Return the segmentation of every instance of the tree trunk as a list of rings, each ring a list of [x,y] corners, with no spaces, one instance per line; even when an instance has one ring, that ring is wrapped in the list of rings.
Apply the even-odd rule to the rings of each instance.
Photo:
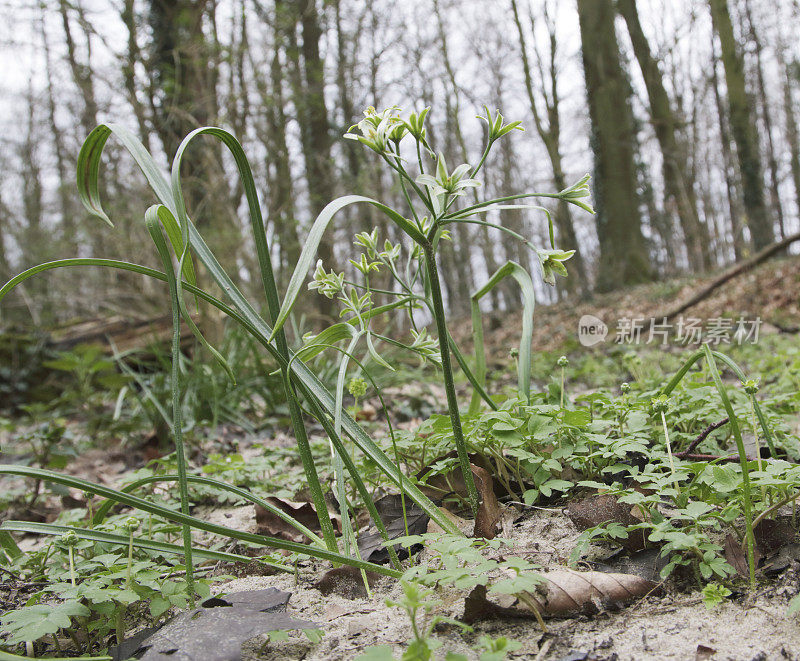
[[[735,177],[735,167],[727,118],[719,86],[719,81],[717,73],[717,65],[718,59],[714,51],[711,72],[711,79],[720,133],[720,141],[723,158],[723,167],[726,186],[726,193],[730,215],[731,237],[734,253],[734,257],[737,261],[745,256],[745,249],[739,198],[737,194],[737,183]]]
[[[754,48],[756,63],[756,74],[758,94],[764,131],[766,139],[767,155],[767,164],[769,172],[769,179],[770,201],[773,212],[778,221],[780,238],[785,238],[785,228],[784,217],[779,188],[778,166],[772,133],[772,117],[766,90],[765,78],[762,57],[762,44],[755,27],[751,10],[750,1],[744,3],[749,29],[749,36]]]
[[[663,174],[665,191],[666,207],[676,212],[683,232],[690,266],[693,271],[704,271],[711,266],[708,231],[699,218],[693,181],[687,177],[691,172],[688,161],[686,145],[681,144],[677,131],[679,122],[665,89],[658,63],[652,54],[640,23],[635,0],[617,0],[617,6],[626,23],[635,55],[643,77],[648,96],[651,122],[663,156]]]
[[[595,157],[595,174],[594,187],[600,255],[597,284],[598,291],[608,291],[624,286],[650,281],[654,276],[642,231],[634,159],[635,131],[633,117],[629,102],[629,86],[622,69],[614,24],[615,11],[611,0],[578,0],[578,7],[584,70],[592,129],[592,146]]]
[[[136,64],[142,60],[138,43],[137,29],[134,11],[134,0],[124,0],[121,16],[127,31],[127,50],[122,70],[126,92],[135,116],[139,130],[139,136],[145,148],[149,151],[151,147],[150,142],[150,134],[147,124],[146,112],[144,106],[139,99],[136,81],[135,70]]]
[[[324,91],[324,64],[320,52],[321,27],[315,0],[278,0],[276,8],[286,7],[287,16],[293,19],[292,24],[286,26],[286,53],[289,61],[293,100],[300,129],[301,144],[304,160],[310,210],[314,218],[334,197],[335,186],[331,156],[332,144],[328,114]],[[319,246],[318,255],[328,269],[337,270],[334,249],[334,237],[331,229],[327,231]],[[320,314],[326,317],[332,317],[334,313],[333,302],[325,297],[317,297],[316,303]],[[302,44],[297,43],[297,25],[301,30]]]
[[[764,200],[763,179],[757,132],[751,108],[751,102],[745,86],[743,55],[738,50],[728,7],[727,0],[709,0],[714,28],[719,38],[721,46],[721,57],[725,72],[731,128],[736,145],[740,172],[742,178],[743,200],[752,242],[754,249],[758,250],[774,242],[773,225]]]
[[[548,74],[551,93],[547,94],[543,70],[541,83],[543,95],[545,99],[545,110],[549,121],[546,126],[539,109],[534,90],[534,86],[524,31],[516,0],[511,0],[511,6],[518,35],[526,91],[536,130],[546,149],[551,165],[553,182],[556,190],[560,191],[567,187],[563,166],[560,144],[560,120],[559,97],[557,88],[556,67],[557,39],[556,41],[555,25],[548,21],[549,41]],[[558,248],[577,251],[567,265],[572,275],[564,281],[564,288],[570,293],[578,292],[585,296],[590,288],[583,257],[578,244],[568,203],[560,200],[553,215],[557,232]]]
[[[784,111],[786,118],[786,124],[787,140],[789,144],[790,152],[790,166],[793,184],[795,191],[795,196],[798,213],[800,213],[800,133],[794,111],[794,107],[791,80],[788,69],[784,64],[785,73],[783,87]]]

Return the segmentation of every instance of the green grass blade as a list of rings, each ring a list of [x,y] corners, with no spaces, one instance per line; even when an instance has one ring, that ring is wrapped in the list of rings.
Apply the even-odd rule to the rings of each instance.
[[[661,389],[661,393],[668,396],[675,388],[689,371],[693,365],[705,356],[704,349],[700,349],[691,355],[685,362],[668,383],[668,384]]]
[[[272,537],[241,531],[205,521],[192,516],[117,490],[79,478],[43,469],[12,464],[0,464],[0,475],[13,475],[60,484],[110,499],[132,508],[151,513],[178,524],[187,524],[193,528],[224,537],[236,539],[271,548],[284,550],[340,564],[346,564],[392,577],[400,577],[400,572],[386,567],[348,557],[341,554],[317,547],[287,541]]]
[[[180,388],[180,370],[181,314],[180,295],[177,283],[179,279],[173,271],[172,260],[163,237],[159,220],[159,210],[165,208],[154,205],[145,212],[145,223],[158,251],[168,281],[173,328],[171,350],[172,432],[175,445],[181,510],[184,515],[188,515],[190,506],[189,501],[186,464],[183,436]],[[194,606],[195,601],[191,531],[188,524],[182,524],[182,535],[185,554],[186,578],[187,589],[190,605]],[[178,275],[182,272],[179,268]]]
[[[127,547],[130,541],[128,536],[97,530],[51,524],[9,520],[0,524],[0,533],[15,532],[59,536],[72,531],[80,538],[95,542],[112,544]],[[244,555],[193,547],[193,555],[204,560],[231,562],[252,562],[254,558]],[[165,542],[145,539],[134,536],[133,541],[133,546],[169,554],[181,555],[185,552],[182,546]],[[268,561],[261,561],[266,565],[283,572],[293,573],[295,568]]]
[[[170,227],[175,228],[176,222],[172,213],[163,205],[154,205],[145,213],[145,221],[152,239],[156,245],[157,251],[165,268],[172,269],[172,262],[166,244],[157,226],[159,220],[164,228]],[[228,362],[220,352],[207,341],[193,320],[190,313],[185,304],[182,293],[182,282],[168,275],[169,281],[175,280],[176,290],[176,302],[184,321],[190,329],[194,336],[224,369],[229,379],[235,384],[235,377]],[[185,248],[179,253],[180,257],[181,273],[185,272],[185,266],[192,261],[186,261],[187,251]],[[183,245],[182,240],[179,246]]]
[[[469,366],[463,354],[451,334],[448,332],[448,343],[453,354],[460,368],[470,383],[474,390],[487,404],[493,410],[497,410],[498,406],[492,399],[477,376]]]
[[[471,295],[471,307],[474,343],[476,356],[476,378],[484,387],[486,372],[481,315],[479,304],[481,298],[491,291],[506,277],[511,277],[517,282],[522,292],[523,304],[523,320],[518,359],[518,388],[521,396],[527,401],[530,397],[531,359],[531,351],[535,305],[535,292],[530,274],[517,263],[509,261],[495,272],[486,284]],[[478,392],[474,392],[470,406],[470,413],[476,413],[479,407],[480,396]]]
[[[22,553],[11,535],[4,531],[0,530],[0,547],[11,561],[21,557]]]
[[[753,523],[751,493],[748,463],[746,452],[738,422],[734,410],[721,379],[716,365],[715,358],[708,344],[704,344],[703,351],[708,367],[729,419],[729,423],[735,440],[742,470],[742,483],[745,525],[746,529],[745,533],[747,548],[747,553],[751,588],[755,588],[755,558],[754,553],[755,543],[753,529]]]
[[[768,446],[773,457],[777,457],[776,450],[774,444],[772,433],[761,408],[757,400],[753,398],[753,404],[757,418],[764,434]],[[743,383],[748,379],[744,372],[733,359],[720,352],[712,351],[713,356],[727,365],[741,381]]]
[[[367,203],[377,208],[390,218],[401,230],[416,242],[420,243],[425,241],[424,237],[414,225],[390,208],[370,198],[357,195],[349,195],[338,198],[327,205],[320,213],[314,222],[305,240],[304,246],[288,285],[286,293],[279,313],[274,322],[274,326],[270,340],[282,328],[288,317],[305,282],[309,272],[315,262],[318,249],[324,234],[336,213],[347,206],[357,203]]]
[[[309,538],[314,545],[325,547],[324,541],[308,528],[293,517],[274,506],[266,500],[259,497],[248,490],[204,476],[187,475],[186,479],[188,483],[200,484],[235,494],[247,501],[262,507],[282,520]],[[149,484],[179,480],[179,475],[153,475],[138,480],[123,487],[120,491],[126,493],[132,493]],[[107,499],[99,505],[92,519],[92,525],[95,526],[102,522],[116,502]]]

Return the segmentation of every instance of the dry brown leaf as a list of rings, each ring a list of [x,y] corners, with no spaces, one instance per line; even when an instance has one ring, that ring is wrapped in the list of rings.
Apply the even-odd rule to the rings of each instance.
[[[477,538],[492,539],[497,536],[498,526],[502,517],[502,510],[495,495],[492,477],[486,470],[475,465],[471,465],[476,485],[481,501],[475,520],[473,537]]]
[[[744,549],[742,545],[734,535],[729,533],[726,537],[724,547],[725,559],[736,571],[738,575],[744,578],[749,577],[749,568]],[[755,562],[757,566],[761,558],[761,554],[757,546],[754,550]]]
[[[792,517],[788,516],[771,519],[764,519],[753,529],[756,545],[762,555],[768,555],[775,552],[783,546],[793,541],[797,534],[796,529],[792,526],[791,521]]]
[[[712,658],[716,652],[716,649],[710,647],[702,644],[698,644],[696,650],[695,661],[705,661]]]
[[[258,533],[298,543],[305,543],[309,541],[307,537],[275,514],[256,504],[255,509]],[[267,497],[267,502],[294,518],[314,532],[318,532],[320,528],[316,510],[311,502],[299,502],[273,497]]]
[[[335,568],[327,571],[314,586],[325,596],[333,594],[349,599],[367,598],[367,592],[363,577],[359,569],[348,566]],[[366,578],[371,589],[380,578],[380,575],[370,572],[366,572]]]
[[[424,468],[417,473],[416,480],[421,481],[420,490],[435,502],[440,502],[442,498],[450,494],[455,494],[465,500],[469,497],[460,466],[456,465],[452,470],[425,478],[435,463],[445,459],[456,459],[458,455],[455,450],[432,461]],[[490,463],[482,455],[470,454],[469,458],[471,465],[481,467],[488,472],[492,470]]]
[[[591,571],[581,572],[565,569],[561,569],[541,574],[545,580],[534,593],[528,594],[526,599],[531,601],[541,616],[559,617],[585,613],[594,613],[656,591],[658,584],[634,575]],[[487,598],[486,587],[476,586],[465,600],[464,622],[469,623],[492,617],[532,617],[531,610],[520,601],[520,608],[510,608],[498,605]]]
[[[606,494],[587,497],[582,500],[569,502],[566,513],[580,532],[607,522],[615,522],[625,526],[629,526],[641,523],[641,519],[635,516],[630,505],[619,502],[615,496]],[[640,551],[647,547],[645,531],[640,529],[629,532],[628,538],[624,540],[619,540],[619,544],[631,552]]]
[[[568,569],[561,569],[541,574],[546,580],[532,596],[541,614],[553,616],[572,614],[579,612],[596,612],[613,605],[644,596],[656,589],[658,584],[635,575],[592,571],[580,572]]]
[[[407,535],[420,535],[427,531],[429,516],[415,503],[409,498],[402,499],[400,494],[388,494],[375,501],[375,506],[380,517],[385,526],[390,540]],[[383,537],[373,524],[369,529],[358,536],[358,545],[360,556],[363,560],[379,564],[389,562],[389,554],[385,546]],[[415,553],[421,549],[421,545],[413,545],[410,549],[396,548],[399,558],[404,560],[410,552]],[[406,531],[406,522],[408,527]]]

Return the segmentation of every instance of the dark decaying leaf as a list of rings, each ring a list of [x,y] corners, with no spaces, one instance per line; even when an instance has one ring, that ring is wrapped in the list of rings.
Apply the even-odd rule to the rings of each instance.
[[[615,556],[603,562],[591,563],[595,570],[607,573],[618,573],[635,575],[650,581],[656,582],[660,580],[660,572],[668,562],[668,557],[662,556],[660,550],[656,548],[650,548],[629,555],[623,551],[618,551]]]
[[[375,501],[376,508],[387,530],[390,539],[395,539],[406,535],[401,496],[397,494],[388,494]],[[359,551],[362,559],[373,563],[382,564],[388,562],[389,556],[384,544],[384,540],[373,524],[367,532],[359,535],[358,542]],[[409,498],[405,498],[406,517],[408,522],[408,535],[414,535],[424,534],[427,530],[429,516]],[[408,552],[414,553],[420,550],[421,544],[408,549],[397,548],[398,556],[402,559],[408,558]]]
[[[789,543],[782,547],[776,552],[766,559],[762,568],[765,574],[769,576],[775,576],[781,573],[790,567],[794,566],[800,562],[800,543]]]
[[[262,612],[285,611],[292,593],[274,588],[266,588],[260,590],[246,591],[228,594],[223,597],[217,596],[208,598],[200,605],[205,608],[224,607],[242,608]]]
[[[635,525],[641,523],[640,519],[633,515],[631,505],[619,502],[615,496],[609,495],[594,495],[581,500],[569,502],[566,513],[580,532],[604,523],[615,522],[625,526]],[[644,529],[629,531],[627,539],[617,541],[623,547],[632,552],[643,550],[646,546],[646,539]]]
[[[493,480],[489,472],[479,466],[471,465],[472,470],[481,501],[475,520],[473,538],[493,539],[498,534],[498,526],[502,517],[502,510],[495,494]]]
[[[333,594],[349,599],[364,598],[368,597],[361,571],[355,567],[344,566],[328,570],[314,586],[325,596]],[[380,578],[378,574],[371,572],[366,572],[368,583],[371,589]]]
[[[202,607],[182,612],[148,637],[137,635],[112,652],[114,659],[139,658],[145,661],[238,661],[241,656],[241,646],[248,640],[258,635],[280,630],[313,629],[322,628],[318,624],[294,618],[283,612],[291,594],[272,588],[262,590],[236,593],[220,598],[212,598],[205,601]]]
[[[282,519],[259,505],[255,505],[255,509],[258,534],[277,537],[289,541],[304,543],[309,541],[307,537]],[[272,505],[294,518],[312,531],[316,532],[320,530],[319,521],[316,510],[311,502],[297,502],[275,497],[265,499]]]
[[[792,526],[792,516],[781,516],[774,519],[763,519],[754,529],[754,535],[757,548],[764,557],[775,552],[783,546],[793,541],[797,534],[797,530]]]
[[[695,661],[706,661],[713,658],[716,653],[716,649],[702,644],[698,644],[696,650],[695,657]]]
[[[476,585],[465,599],[464,608],[464,612],[460,620],[466,624],[472,624],[479,621],[495,618],[516,618],[529,619],[531,615],[530,611],[526,611],[519,608],[515,608],[505,607],[495,603],[487,598],[487,590],[485,586],[481,585]]]
[[[729,533],[726,537],[724,547],[725,559],[736,571],[738,575],[744,578],[749,578],[749,573],[748,565],[744,551],[740,542],[734,535]],[[756,548],[756,563],[758,563],[758,558],[761,556]]]

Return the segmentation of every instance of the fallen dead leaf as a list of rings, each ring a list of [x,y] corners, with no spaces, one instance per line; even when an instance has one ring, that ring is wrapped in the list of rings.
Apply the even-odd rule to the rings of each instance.
[[[473,537],[478,538],[491,539],[495,538],[498,532],[498,525],[501,521],[503,512],[494,493],[494,486],[492,477],[486,470],[475,465],[471,465],[472,470],[481,501],[475,520]]]
[[[631,574],[607,573],[593,571],[581,572],[568,569],[561,569],[541,574],[546,580],[537,589],[536,594],[531,595],[542,615],[557,616],[573,614],[578,612],[593,613],[626,601],[644,596],[652,592],[658,587],[657,583]]]
[[[349,599],[367,598],[367,592],[362,574],[359,569],[348,566],[335,568],[327,571],[314,586],[325,596],[333,594]],[[367,581],[371,589],[379,579],[379,575],[372,572],[366,572]]]
[[[642,597],[656,590],[659,584],[634,575],[591,571],[581,572],[565,569],[561,569],[541,574],[544,580],[534,593],[526,595],[542,616],[559,617],[585,613],[595,613],[636,598]],[[513,608],[501,606],[488,599],[485,586],[476,586],[465,600],[464,622],[470,623],[491,617],[533,617],[530,608],[521,604]]]
[[[630,505],[619,502],[615,496],[606,494],[590,496],[582,500],[569,502],[566,513],[580,532],[607,522],[615,522],[625,526],[641,523],[641,519],[635,516]],[[617,542],[631,552],[640,551],[647,547],[645,530],[632,530],[626,539]]]
[[[764,519],[753,529],[756,545],[763,557],[773,553],[783,546],[793,541],[797,535],[797,531],[791,524],[792,516],[785,516],[772,519]]]
[[[724,551],[726,560],[736,571],[738,575],[744,578],[749,578],[749,568],[744,549],[741,543],[733,534],[729,533],[725,538]],[[758,546],[756,545],[754,552],[756,566],[758,566],[761,556]]]
[[[273,588],[258,591],[235,593],[224,597],[206,600],[201,607],[182,612],[152,634],[142,639],[138,636],[114,650],[114,659],[125,659],[138,654],[143,661],[239,661],[242,644],[257,635],[279,630],[320,629],[320,624],[296,619],[283,612],[291,594]]]
[[[275,514],[256,504],[255,509],[258,533],[298,543],[305,543],[311,540]],[[311,502],[300,502],[274,497],[267,497],[267,502],[294,518],[314,532],[320,531],[319,520],[315,508]]]
[[[716,649],[710,647],[702,644],[698,644],[696,650],[695,661],[706,661],[709,659],[711,659],[716,652]]]
[[[407,535],[403,515],[403,502],[399,494],[387,494],[374,502],[379,515],[385,526],[390,540]],[[389,558],[388,552],[384,545],[383,538],[374,525],[366,533],[359,534],[358,543],[360,555],[363,560],[380,564],[388,562]],[[425,533],[427,529],[429,518],[425,512],[409,498],[405,498],[405,509],[409,535],[417,535]],[[420,549],[412,546],[411,549],[397,548],[398,556],[402,559],[408,557],[409,550],[412,554]]]

